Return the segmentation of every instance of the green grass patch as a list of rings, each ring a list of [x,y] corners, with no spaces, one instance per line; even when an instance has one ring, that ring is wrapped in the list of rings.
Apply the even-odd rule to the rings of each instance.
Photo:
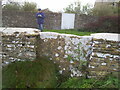
[[[85,80],[85,78],[81,78],[83,77],[79,78],[73,77],[75,78],[70,78],[65,82],[61,84],[60,88],[91,88],[93,87],[89,84],[92,84],[94,80],[95,79],[89,79]]]
[[[61,84],[59,88],[119,88],[119,83],[120,83],[118,78],[114,76],[110,75],[105,76],[107,77],[102,78],[98,79],[100,78],[95,79],[97,78],[92,78],[86,79],[82,77],[76,78],[77,77],[71,78],[70,78],[66,81]]]
[[[0,66],[0,90],[2,90],[2,68]]]
[[[34,61],[25,61],[23,62],[21,61],[9,64],[9,65],[3,68],[3,80],[2,84],[3,88],[54,88],[56,85],[56,76],[55,72],[56,74],[55,68],[53,63],[45,58],[40,58]]]
[[[92,32],[81,32],[77,30],[71,29],[68,29],[64,30],[44,30],[44,32],[54,32],[67,34],[72,34],[81,36],[85,36],[85,35],[89,36],[89,35],[94,33]]]
[[[2,72],[2,88],[118,88],[119,86],[120,81],[118,79],[118,72],[115,73],[115,72],[103,78],[91,78],[87,79],[83,77],[75,77],[67,79],[67,77],[65,81],[61,80],[65,78],[61,76],[58,74],[58,70],[56,73],[56,69],[57,69],[54,63],[46,58],[39,58],[33,61],[17,61],[8,65],[9,66],[3,67]]]

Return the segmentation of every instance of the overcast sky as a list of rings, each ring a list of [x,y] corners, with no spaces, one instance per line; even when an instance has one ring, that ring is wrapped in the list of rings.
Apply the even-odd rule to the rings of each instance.
[[[92,5],[94,5],[95,0],[10,0],[12,1],[25,2],[23,1],[33,2],[37,3],[37,7],[43,9],[48,8],[53,11],[63,11],[63,8],[67,7],[68,5],[76,1],[81,1],[81,4],[84,5],[88,3]],[[3,3],[6,3],[4,2],[8,0],[3,0]]]

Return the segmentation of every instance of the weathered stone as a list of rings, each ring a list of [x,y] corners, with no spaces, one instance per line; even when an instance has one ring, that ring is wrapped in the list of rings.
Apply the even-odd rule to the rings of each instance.
[[[90,62],[88,63],[90,64],[89,67],[90,65],[89,69],[90,67],[89,73],[94,76],[106,75],[109,71],[109,73],[115,71],[119,71],[120,69],[118,67],[119,59],[120,47],[119,42],[120,42],[118,38],[119,34],[110,34],[106,33],[108,34],[100,34],[92,35],[93,37],[93,50]],[[91,66],[94,67],[96,68],[91,68]],[[94,73],[92,72],[93,70],[94,72]]]
[[[35,47],[36,49],[35,42],[36,44],[36,39],[37,35],[40,35],[36,33],[35,34],[31,32],[30,33],[29,35],[28,32],[29,29],[25,29],[28,31],[25,31],[24,27],[23,30],[24,28],[23,32],[19,31],[16,31],[21,29],[16,28],[17,30],[16,29],[15,31],[15,27],[11,33],[12,27],[10,31],[9,32],[9,27],[7,32],[7,29],[2,37],[2,52],[5,52],[5,54],[3,58],[2,59],[3,63],[7,62],[11,63],[9,62],[13,62],[19,60],[34,60],[36,57],[36,51]]]
[[[85,66],[85,67],[89,73],[88,77],[89,76],[93,77],[95,76],[100,77],[98,76],[103,76],[111,72],[120,70],[118,63],[120,63],[119,58],[120,48],[118,48],[118,41],[111,41],[110,40],[108,45],[108,41],[103,39],[99,39],[99,41],[93,37],[89,36],[80,36],[68,34],[61,34],[49,32],[40,32],[39,34],[39,30],[36,34],[36,30],[34,33],[34,29],[30,29],[30,31],[28,34],[29,29],[23,29],[23,31],[17,32],[22,29],[19,28],[15,29],[9,31],[9,29],[13,29],[9,27],[7,32],[6,30],[4,34],[2,34],[2,42],[0,42],[2,47],[2,51],[0,54],[1,55],[3,64],[8,64],[11,62],[18,61],[33,60],[37,57],[43,56],[48,57],[57,65],[58,65],[59,70],[62,75],[68,75],[72,77],[77,76],[75,77],[83,76],[85,73],[84,69],[83,71],[83,66]],[[94,40],[93,43],[91,43],[93,39]],[[112,44],[110,44],[110,42],[112,42]]]

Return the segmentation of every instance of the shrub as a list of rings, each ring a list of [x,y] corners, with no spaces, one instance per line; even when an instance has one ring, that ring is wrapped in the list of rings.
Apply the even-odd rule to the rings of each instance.
[[[8,11],[28,11],[33,12],[37,11],[37,4],[33,2],[24,2],[24,4],[23,5],[19,3],[15,2],[10,2],[12,3],[7,3],[5,6],[4,5],[2,9]]]
[[[22,9],[24,11],[34,11],[32,12],[36,11],[37,5],[36,3],[30,2],[32,3],[28,2],[24,2],[24,6],[23,4]]]
[[[70,78],[65,82],[62,83],[60,87],[61,88],[116,88],[117,90],[119,83],[118,77],[116,77],[112,75],[106,75],[106,77],[102,78],[104,77],[100,78],[92,78],[86,79],[82,77],[76,78],[77,77]]]
[[[85,31],[94,32],[99,32],[112,33],[118,33],[118,24],[120,23],[118,19],[120,18],[120,16],[102,16],[100,17],[99,17],[97,21],[85,24],[84,27]]]
[[[105,4],[101,4],[96,6],[92,9],[92,13],[90,14],[97,16],[101,16],[114,15],[118,14],[117,9],[118,11],[118,7],[116,5],[116,7],[111,5]]]
[[[21,7],[19,3],[10,3],[8,4],[7,4],[1,9],[6,10],[12,11],[10,10],[18,11],[22,8]]]

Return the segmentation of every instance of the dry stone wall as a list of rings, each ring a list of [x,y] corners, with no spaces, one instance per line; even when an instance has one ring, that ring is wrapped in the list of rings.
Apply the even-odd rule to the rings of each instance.
[[[46,29],[53,30],[51,29],[60,30],[61,28],[61,17],[62,17],[61,13],[45,13],[46,18],[45,19],[44,28]]]
[[[92,54],[90,58],[89,67],[88,65],[89,69],[90,76],[99,76],[97,77],[104,75],[105,75],[112,72],[119,72],[120,70],[119,64],[120,62],[120,46],[119,35],[116,34],[116,37],[114,36],[115,34],[111,35],[113,34],[102,34],[100,35],[104,37],[100,38],[93,38],[93,45],[92,43],[93,49]],[[106,35],[107,36],[109,37],[107,41],[107,37],[105,40]]]
[[[103,33],[97,34],[96,33],[94,37],[94,33],[92,36],[82,36],[84,37],[74,35],[70,35],[62,34],[48,32],[42,33],[41,31],[40,36],[40,40],[38,44],[38,49],[37,49],[39,53],[38,52],[39,57],[40,55],[45,56],[49,56],[51,61],[52,59],[54,62],[54,63],[58,64],[60,71],[58,71],[62,74],[65,74],[70,72],[71,77],[76,76],[82,76],[86,74],[85,72],[87,72],[88,77],[100,77],[112,72],[117,72],[120,70],[119,66],[120,60],[120,54],[119,56],[120,50],[120,42],[118,39],[119,34]],[[87,70],[83,71],[84,68],[87,68]],[[79,66],[82,64],[83,67]],[[87,61],[87,63],[85,62],[83,61]],[[99,37],[96,37],[97,36]]]
[[[0,34],[2,38],[0,36],[0,44],[2,48],[0,48],[0,58],[2,59],[3,65],[9,64],[11,62],[18,61],[31,60],[35,60],[37,56],[38,57],[47,57],[58,66],[59,70],[59,73],[65,76],[70,76],[72,77],[77,76],[77,77],[86,75],[89,77],[97,77],[106,75],[108,73],[115,72],[119,72],[120,70],[119,66],[120,60],[120,54],[119,56],[120,50],[120,40],[118,40],[118,35],[120,34],[113,34],[107,33],[109,34],[104,34],[98,35],[100,34],[96,34],[89,36],[80,36],[68,34],[61,34],[50,32],[38,32],[40,31],[36,29],[24,28],[10,28],[6,29],[0,28],[1,33]],[[98,36],[102,38],[95,37]]]
[[[1,34],[2,38],[1,42],[0,43],[0,44],[2,48],[1,52],[2,51],[1,53],[0,51],[0,56],[2,56],[2,63],[3,65],[8,64],[15,61],[21,61],[28,60],[32,60],[36,59],[36,38],[38,35],[37,33],[29,34],[27,32],[23,31],[24,32],[15,31],[13,32],[11,33],[13,34],[8,33],[7,35],[7,33],[3,33]],[[21,30],[20,28],[19,30]],[[11,32],[10,30],[9,32]],[[38,32],[37,30],[36,32]]]
[[[2,16],[3,27],[17,27],[32,28],[38,28],[38,26],[36,22],[35,14],[37,13],[33,12],[28,12],[12,11],[2,11],[2,14],[3,18]],[[52,30],[50,29],[60,30],[61,28],[62,17],[62,13],[45,13],[46,18],[45,19],[44,27],[45,29],[49,29]],[[75,14],[74,28],[77,29],[83,28],[85,24],[96,21],[98,18],[94,16],[85,15]]]
[[[38,28],[36,17],[35,15],[37,14],[34,12],[27,12],[13,11],[2,11],[2,17],[3,15],[2,19],[3,23],[3,27],[20,27],[24,28],[22,27],[27,28]],[[61,13],[45,13],[45,18],[46,16],[45,20],[44,27],[46,29],[59,29],[60,31],[61,27]]]
[[[84,15],[79,14],[75,14],[75,25],[74,23],[75,27],[74,25],[75,29],[80,29],[86,27],[84,25],[89,23],[94,22],[98,20],[98,17],[94,16],[86,15],[82,14]]]
[[[62,74],[66,75],[70,73],[71,77],[76,76],[83,76],[83,71],[82,73],[81,67],[78,66],[83,62],[87,62],[87,60],[88,60],[91,53],[91,49],[92,49],[91,45],[92,37],[90,36],[79,36],[67,34],[61,34],[50,32],[41,32],[40,35],[40,40],[39,40],[37,45],[38,47],[37,51],[39,56],[43,56],[47,57],[46,56],[50,58],[50,60],[51,60],[58,65],[59,69],[59,72]]]
[[[2,16],[3,27],[19,27],[24,28],[22,27],[27,28],[37,28],[38,27],[36,22],[35,13],[29,12],[23,12],[17,11],[19,12],[15,11],[2,11],[2,14],[3,18]]]

